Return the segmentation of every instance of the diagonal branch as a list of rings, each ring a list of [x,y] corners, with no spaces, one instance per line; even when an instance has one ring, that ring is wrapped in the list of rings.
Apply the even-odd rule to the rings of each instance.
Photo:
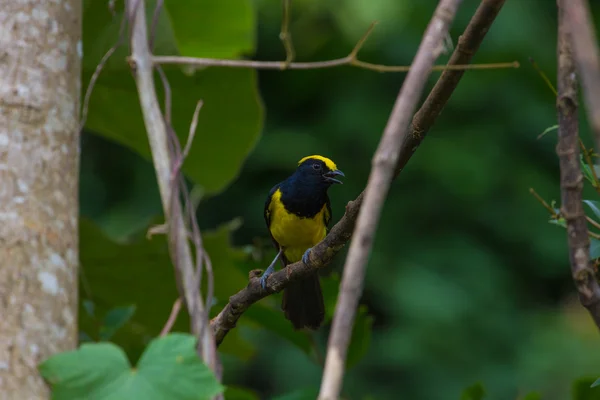
[[[131,21],[131,45],[132,53],[130,60],[138,91],[141,107],[151,149],[164,213],[169,229],[168,234],[170,251],[176,271],[180,291],[190,315],[193,333],[199,337],[199,347],[201,351],[201,355],[206,364],[216,371],[218,362],[211,329],[203,329],[207,322],[205,318],[205,308],[195,283],[197,281],[182,210],[177,191],[173,189],[172,183],[178,180],[174,175],[172,156],[169,147],[169,137],[166,124],[160,109],[154,84],[153,71],[147,33],[144,0],[128,0],[127,5],[127,13]]]
[[[372,161],[372,167],[364,195],[363,203],[359,212],[355,230],[343,270],[343,274],[333,320],[319,396],[319,400],[338,399],[341,390],[345,368],[347,352],[351,337],[359,300],[362,294],[368,259],[371,252],[379,219],[392,181],[404,138],[410,135],[408,125],[412,114],[416,107],[431,71],[431,67],[442,52],[446,35],[462,0],[441,0],[438,5],[425,33],[409,72],[401,88]]]
[[[597,326],[600,328],[600,289],[590,262],[589,249],[590,245],[586,219],[582,201],[583,177],[580,167],[579,145],[577,91],[577,82],[573,57],[569,26],[567,0],[559,0],[558,46],[557,50],[558,64],[558,86],[557,109],[559,126],[557,152],[560,161],[561,181],[561,198],[562,202],[561,213],[566,221],[570,263],[573,279],[578,290],[581,303],[587,308]],[[574,6],[569,2],[569,8]]]
[[[600,152],[600,56],[596,37],[591,17],[591,13],[586,0],[569,0],[568,3],[559,1],[562,6],[564,14],[564,28],[569,34],[574,56],[583,85],[582,86],[591,127],[594,135],[596,152]]]
[[[229,331],[235,327],[239,318],[252,304],[273,293],[281,291],[291,282],[306,277],[317,269],[329,265],[335,255],[341,250],[351,237],[363,198],[363,192],[355,200],[348,203],[345,214],[331,230],[325,239],[313,248],[310,254],[309,266],[299,262],[287,266],[285,270],[277,271],[269,277],[266,290],[262,290],[259,280],[261,270],[251,271],[248,286],[229,298],[229,302],[218,315],[211,320],[211,325],[217,344],[221,343]],[[428,129],[432,126],[463,74],[463,71],[449,70],[442,74],[421,108],[412,119],[410,137],[403,142],[397,166],[397,171],[406,164],[414,152],[413,149],[420,144]],[[449,65],[456,63],[469,63],[476,52],[505,1],[506,0],[483,0],[468,25],[450,59]]]

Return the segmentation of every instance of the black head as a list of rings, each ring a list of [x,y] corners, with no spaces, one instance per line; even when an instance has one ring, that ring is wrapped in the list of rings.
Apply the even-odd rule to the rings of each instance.
[[[317,155],[312,155],[304,158],[300,160],[295,175],[302,181],[313,186],[317,186],[327,188],[334,184],[343,184],[337,177],[343,177],[344,175],[342,171],[338,170],[334,162],[325,157]]]

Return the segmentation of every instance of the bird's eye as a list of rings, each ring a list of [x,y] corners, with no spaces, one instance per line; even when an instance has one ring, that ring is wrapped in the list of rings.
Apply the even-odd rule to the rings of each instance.
[[[321,165],[317,163],[314,163],[312,166],[313,169],[315,170],[319,170],[321,169]]]

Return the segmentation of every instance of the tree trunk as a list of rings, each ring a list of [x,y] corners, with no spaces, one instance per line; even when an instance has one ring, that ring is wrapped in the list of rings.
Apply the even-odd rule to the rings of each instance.
[[[81,0],[0,0],[0,398],[26,400],[49,398],[49,390],[37,371],[38,363],[55,353],[75,348],[77,344],[78,191],[79,137],[78,124],[82,49],[81,38]]]

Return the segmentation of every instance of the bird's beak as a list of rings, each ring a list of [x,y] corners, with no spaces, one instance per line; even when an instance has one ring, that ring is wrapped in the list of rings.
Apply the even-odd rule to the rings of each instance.
[[[343,184],[343,182],[337,179],[334,178],[338,176],[344,177],[345,176],[343,172],[339,170],[334,170],[333,171],[325,172],[327,173],[323,174],[324,177],[326,182],[333,183]]]

